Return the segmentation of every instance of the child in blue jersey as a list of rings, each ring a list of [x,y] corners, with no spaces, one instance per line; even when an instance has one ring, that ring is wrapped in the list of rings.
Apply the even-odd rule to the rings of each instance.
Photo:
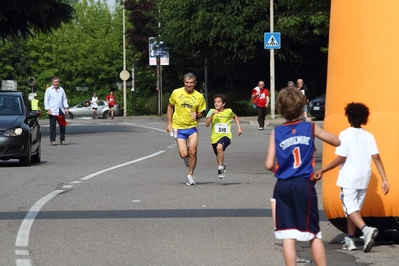
[[[302,119],[305,98],[301,92],[294,88],[287,88],[280,91],[277,100],[277,111],[285,118],[286,122],[272,130],[270,137],[265,166],[269,170],[274,172],[277,179],[273,195],[275,202],[275,238],[283,240],[283,252],[286,265],[296,265],[296,240],[303,241],[310,241],[314,261],[316,265],[326,265],[326,258],[319,223],[318,207],[314,176],[314,137],[317,137],[323,141],[334,146],[340,146],[340,140],[334,135],[324,130],[310,121]]]
[[[233,118],[237,126],[237,136],[240,136],[242,132],[241,126],[238,118],[233,111],[229,108],[225,108],[227,97],[223,94],[215,94],[213,98],[214,98],[214,109],[210,109],[206,117],[205,125],[208,127],[212,124],[211,137],[210,137],[212,146],[217,159],[218,165],[218,175],[219,179],[225,178],[225,174],[224,153],[225,149],[230,145],[232,137],[231,126],[231,121]]]

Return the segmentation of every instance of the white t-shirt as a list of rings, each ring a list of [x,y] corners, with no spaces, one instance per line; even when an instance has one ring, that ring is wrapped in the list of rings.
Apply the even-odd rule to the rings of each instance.
[[[350,127],[346,129],[339,134],[339,138],[341,142],[340,146],[336,147],[335,154],[339,156],[346,157],[346,161],[341,165],[336,185],[340,187],[347,188],[366,189],[369,183],[371,174],[371,156],[379,153],[377,145],[374,136],[369,132],[361,128]]]
[[[95,108],[99,107],[98,106],[98,97],[92,97],[91,102],[91,106]]]

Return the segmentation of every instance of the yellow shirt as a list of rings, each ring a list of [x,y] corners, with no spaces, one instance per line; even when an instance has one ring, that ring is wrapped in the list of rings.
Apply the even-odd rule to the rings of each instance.
[[[231,126],[231,121],[232,119],[235,115],[233,111],[229,108],[227,108],[223,110],[223,111],[213,115],[212,120],[212,124],[211,135],[210,139],[212,144],[217,143],[221,138],[227,136],[231,141],[232,137]],[[210,109],[206,117],[210,117],[214,109]]]
[[[37,111],[39,110],[38,102],[40,102],[36,99],[32,99],[31,104],[31,106],[32,110]]]
[[[176,129],[187,129],[199,126],[198,125],[198,119],[193,120],[191,117],[191,112],[201,113],[206,110],[206,105],[204,97],[202,94],[195,90],[190,94],[185,92],[184,87],[173,90],[171,95],[169,99],[170,104],[174,105],[174,112],[172,118],[172,127]]]

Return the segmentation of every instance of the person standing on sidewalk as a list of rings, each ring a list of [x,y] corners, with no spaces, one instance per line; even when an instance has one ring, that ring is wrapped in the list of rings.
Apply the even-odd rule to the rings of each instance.
[[[167,107],[167,124],[166,131],[171,132],[175,137],[180,157],[183,159],[188,169],[188,173],[186,183],[186,185],[196,185],[193,174],[197,163],[198,130],[198,120],[202,118],[206,109],[206,105],[204,97],[202,94],[194,89],[197,83],[195,74],[188,73],[184,75],[183,83],[184,81],[184,87],[176,89],[173,91],[169,99],[169,103]]]
[[[35,111],[39,112],[41,111],[39,106],[39,102],[37,98],[37,95],[34,95],[34,97],[31,101],[31,107],[32,111]]]
[[[212,124],[211,131],[211,142],[218,164],[218,176],[220,180],[225,177],[226,170],[226,166],[224,163],[224,156],[226,148],[230,145],[232,137],[231,126],[231,121],[233,118],[237,126],[237,136],[241,136],[242,130],[238,117],[230,108],[225,108],[227,97],[223,94],[215,94],[213,98],[214,98],[214,109],[210,109],[207,114],[206,119],[205,126],[208,127]]]
[[[324,130],[316,124],[302,119],[303,111],[303,94],[295,88],[287,88],[280,91],[276,102],[278,112],[285,118],[286,122],[276,127],[271,131],[265,164],[266,169],[272,171],[277,179],[273,194],[274,207],[272,209],[275,231],[274,229],[275,238],[283,240],[283,254],[286,265],[296,265],[296,241],[310,241],[311,251],[316,265],[321,266],[327,265],[325,252],[319,222],[319,214],[314,177],[314,136],[333,146],[340,146],[340,140],[334,135]]]
[[[98,98],[96,94],[97,93],[93,93],[93,94],[92,98],[90,102],[92,107],[92,118],[95,119],[97,118],[98,100]]]
[[[108,102],[109,110],[109,114],[111,117],[112,120],[114,116],[114,111],[115,97],[112,89],[106,97],[106,101]]]
[[[65,114],[68,114],[68,104],[66,94],[63,88],[59,86],[59,77],[55,76],[52,79],[52,86],[47,89],[45,93],[44,102],[45,109],[49,117],[50,133],[50,142],[51,146],[56,146],[56,123],[60,124],[59,125],[60,131],[60,145],[66,145],[65,138],[65,133],[66,129],[65,125],[60,123],[59,116],[65,121]]]
[[[369,252],[374,244],[374,240],[377,236],[379,232],[377,228],[367,226],[361,216],[360,211],[363,205],[370,180],[371,172],[371,160],[372,158],[381,177],[381,188],[385,196],[389,191],[389,186],[383,165],[374,136],[369,132],[360,127],[367,124],[369,113],[369,109],[365,104],[352,102],[346,106],[345,111],[350,127],[340,133],[339,138],[341,141],[341,146],[337,147],[335,153],[338,157],[329,164],[316,172],[315,179],[318,180],[322,178],[322,174],[340,165],[338,177],[336,184],[341,188],[340,196],[347,219],[347,228],[348,234],[344,239],[344,244],[343,249],[352,251],[357,249],[354,242],[354,238],[357,227],[361,230],[364,236],[364,241],[363,252]]]
[[[259,125],[259,130],[263,130],[265,125],[265,119],[269,102],[269,93],[267,89],[266,90],[265,85],[263,81],[258,81],[258,86],[253,89],[252,92],[252,103],[257,106],[256,107],[257,114],[258,118],[257,120]]]
[[[305,97],[305,101],[306,101],[304,105],[304,116],[306,119],[308,110],[307,106],[309,101],[308,98],[308,91],[307,87],[304,82],[303,79],[299,78],[298,80],[297,78],[297,89],[299,89]]]

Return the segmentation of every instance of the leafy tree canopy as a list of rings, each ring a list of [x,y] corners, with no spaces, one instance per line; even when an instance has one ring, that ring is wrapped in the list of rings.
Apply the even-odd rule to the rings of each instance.
[[[2,0],[0,3],[0,36],[4,39],[11,37],[25,37],[33,35],[34,32],[39,33],[48,33],[55,29],[59,28],[62,23],[66,23],[73,18],[74,10],[65,0]]]
[[[215,82],[214,86],[238,89],[249,86],[261,79],[268,81],[270,55],[268,50],[264,49],[264,33],[270,31],[269,1],[259,0],[234,0],[224,1],[202,0],[132,0],[128,3],[136,3],[136,10],[140,10],[139,3],[145,4],[146,9],[142,9],[141,14],[149,24],[141,25],[137,23],[133,25],[136,36],[143,33],[151,34],[157,36],[169,46],[171,58],[171,64],[166,71],[182,73],[190,68],[197,73],[203,72],[204,63],[206,58],[210,74],[210,82]],[[319,84],[325,76],[326,66],[326,52],[328,33],[330,0],[274,0],[274,31],[282,33],[282,49],[275,51],[276,61],[276,77],[280,86],[284,85],[288,81],[300,77]],[[150,21],[151,16],[155,21]]]

